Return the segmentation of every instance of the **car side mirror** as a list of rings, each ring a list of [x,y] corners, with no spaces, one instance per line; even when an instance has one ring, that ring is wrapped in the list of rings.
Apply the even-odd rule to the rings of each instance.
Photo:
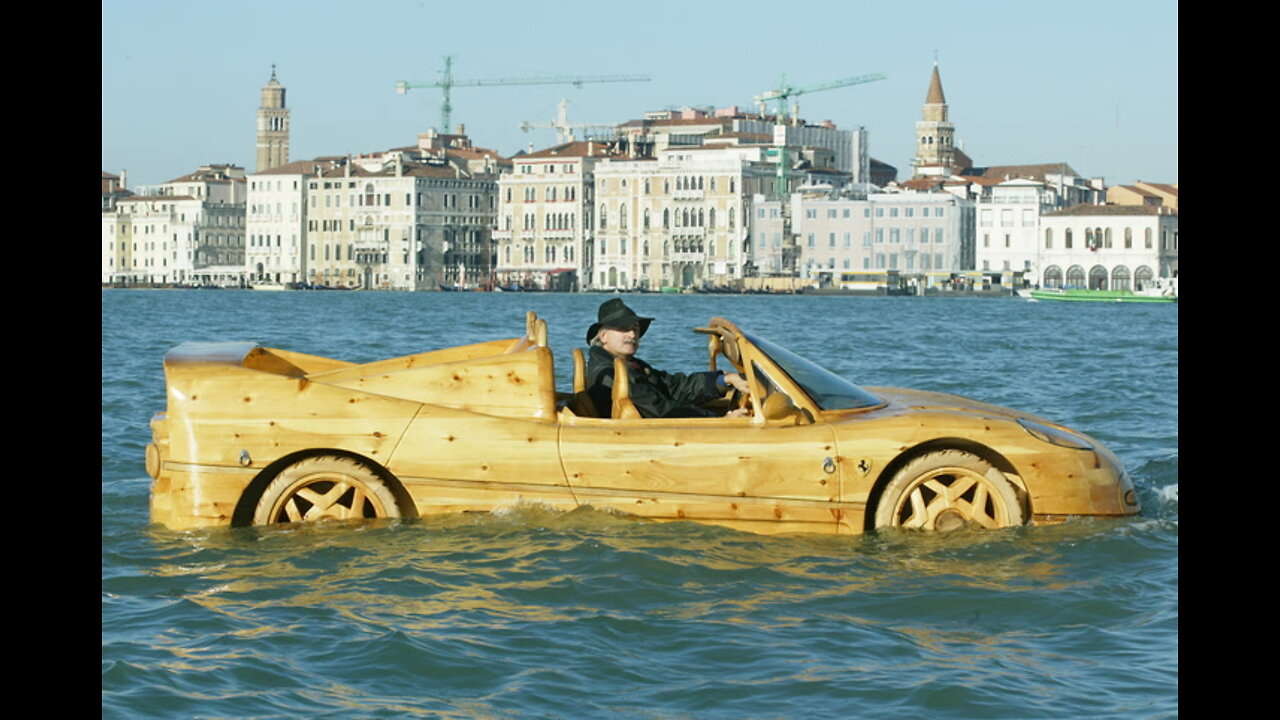
[[[810,424],[814,421],[807,411],[797,407],[789,396],[783,392],[774,392],[765,399],[761,411],[766,421],[779,421],[794,417],[796,425],[805,425]]]

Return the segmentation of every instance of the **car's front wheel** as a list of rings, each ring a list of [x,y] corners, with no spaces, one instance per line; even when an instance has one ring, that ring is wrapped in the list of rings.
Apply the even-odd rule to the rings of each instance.
[[[970,453],[958,450],[943,450],[922,455],[903,466],[883,490],[875,514],[876,528],[897,527],[922,530],[945,531],[966,527],[997,528],[1021,525],[1025,523],[1025,513],[1016,489],[1002,473],[984,460]]]
[[[255,508],[252,524],[263,525],[281,523],[384,518],[400,517],[400,512],[392,492],[385,482],[367,466],[352,458],[330,455],[307,458],[285,468],[266,486]]]

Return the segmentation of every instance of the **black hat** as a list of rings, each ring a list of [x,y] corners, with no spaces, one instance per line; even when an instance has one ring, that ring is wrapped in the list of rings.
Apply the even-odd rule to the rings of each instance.
[[[626,328],[634,325],[638,325],[637,338],[643,336],[653,318],[637,316],[631,309],[626,306],[620,298],[613,298],[601,304],[598,310],[598,321],[590,326],[586,335],[587,343],[591,341],[602,327]]]

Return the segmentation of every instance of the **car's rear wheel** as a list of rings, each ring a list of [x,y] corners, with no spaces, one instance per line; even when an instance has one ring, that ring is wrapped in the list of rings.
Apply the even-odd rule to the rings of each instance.
[[[307,458],[284,468],[267,486],[258,501],[253,518],[254,525],[331,520],[351,520],[400,517],[400,512],[392,492],[385,482],[367,466],[352,458],[330,455]]]
[[[970,526],[989,529],[1022,525],[1025,521],[1025,513],[1016,489],[1002,473],[984,460],[970,453],[958,450],[943,450],[922,455],[903,466],[884,489],[876,509],[875,524],[877,528],[896,527],[945,532]]]

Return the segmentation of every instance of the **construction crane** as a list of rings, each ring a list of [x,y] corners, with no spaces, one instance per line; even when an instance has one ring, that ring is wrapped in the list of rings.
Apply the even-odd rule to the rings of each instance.
[[[881,73],[856,76],[805,87],[796,87],[787,83],[784,74],[778,87],[759,94],[754,98],[763,119],[766,103],[771,100],[776,102],[775,121],[775,146],[765,154],[776,162],[775,197],[779,200],[782,225],[781,269],[783,274],[794,277],[798,271],[799,247],[792,230],[792,221],[788,197],[790,190],[790,155],[787,149],[787,103],[799,95],[876,81],[886,78]],[[791,108],[790,120],[793,125],[799,121],[798,101]]]
[[[789,100],[803,94],[849,86],[885,79],[884,74],[870,74],[846,78],[834,81],[806,87],[795,87],[786,83],[785,74],[777,88],[765,91],[754,98],[763,117],[766,103],[771,100],[776,102],[776,115],[778,119],[778,124],[784,124],[787,118],[786,105]],[[798,102],[793,106],[790,119],[794,123],[798,118]]]
[[[452,108],[451,101],[451,89],[455,87],[499,86],[549,84],[571,84],[577,86],[586,83],[611,82],[637,82],[650,80],[649,76],[639,75],[590,76],[563,76],[469,80],[459,80],[454,78],[452,72],[453,55],[444,57],[445,63],[442,79],[434,83],[414,84],[403,81],[396,82],[396,94],[406,94],[410,88],[440,88],[443,93],[440,133],[450,133]]]
[[[558,142],[563,143],[573,142],[575,138],[574,129],[580,129],[586,131],[586,135],[590,135],[590,130],[605,130],[616,135],[617,126],[609,124],[583,123],[569,124],[567,114],[568,99],[562,99],[558,105],[557,117],[554,121],[547,123],[537,123],[521,122],[519,128],[525,132],[537,128],[551,128],[557,131]]]

